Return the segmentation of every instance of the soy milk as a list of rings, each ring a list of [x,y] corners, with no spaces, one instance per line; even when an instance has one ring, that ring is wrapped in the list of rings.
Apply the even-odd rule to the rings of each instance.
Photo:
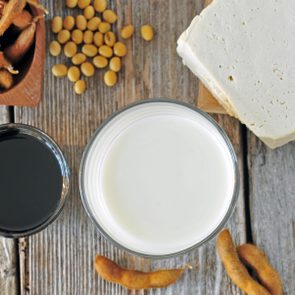
[[[84,201],[94,220],[105,234],[118,243],[130,250],[149,255],[165,255],[182,251],[199,243],[211,235],[225,218],[233,201],[236,179],[234,158],[227,142],[212,122],[199,113],[186,106],[170,102],[153,101],[137,105],[122,112],[106,123],[96,135],[85,156],[81,178]]]

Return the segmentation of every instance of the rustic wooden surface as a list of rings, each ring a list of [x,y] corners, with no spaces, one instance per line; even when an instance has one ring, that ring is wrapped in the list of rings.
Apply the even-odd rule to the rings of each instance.
[[[210,91],[206,88],[202,82],[199,82],[199,88],[197,100],[197,107],[204,111],[209,113],[226,114],[226,111],[218,102],[213,96]]]
[[[215,253],[215,240],[182,257],[158,261],[152,261],[133,256],[114,247],[98,233],[87,218],[79,197],[77,173],[82,152],[91,135],[101,122],[117,109],[139,99],[161,97],[174,98],[194,104],[198,91],[198,81],[182,64],[175,51],[177,38],[203,6],[203,0],[169,1],[119,0],[110,2],[113,8],[118,11],[119,19],[116,28],[131,22],[137,27],[137,34],[127,42],[129,53],[124,62],[124,68],[119,77],[118,85],[110,90],[102,84],[103,71],[97,72],[94,78],[88,79],[88,92],[80,97],[74,94],[72,85],[69,81],[52,77],[50,68],[52,64],[67,61],[64,57],[54,58],[47,56],[45,69],[44,98],[37,108],[15,108],[12,120],[33,125],[42,129],[55,139],[64,151],[72,170],[71,191],[64,210],[58,220],[42,232],[29,238],[21,240],[15,245],[9,240],[11,253],[18,253],[18,259],[12,259],[13,255],[3,255],[2,246],[8,240],[0,240],[0,294],[11,294],[1,287],[9,284],[11,292],[29,295],[92,294],[108,295],[147,294],[168,295],[243,294],[230,283]],[[235,119],[221,115],[214,116],[228,133],[237,153],[241,175],[241,192],[235,211],[228,224],[237,243],[252,239],[265,249],[271,259],[281,272],[288,294],[294,294],[295,287],[294,274],[295,240],[294,209],[294,153],[292,144],[277,151],[269,151],[252,137],[247,139],[246,133]],[[108,256],[124,266],[132,267],[142,270],[180,266],[186,263],[192,264],[194,268],[186,273],[178,283],[166,289],[158,290],[131,292],[102,280],[95,274],[93,267],[93,258],[97,252]],[[155,39],[150,43],[143,42],[138,35],[138,28],[144,23],[152,23],[156,31]],[[71,11],[64,8],[64,1],[47,0],[46,4],[51,16],[71,13],[78,14],[77,10]],[[14,284],[16,276],[12,270],[11,283],[1,277],[2,264],[6,264],[19,275],[17,284]],[[54,39],[47,25],[47,41]],[[250,200],[247,196],[250,187]],[[249,161],[247,166],[247,151]]]
[[[249,134],[249,151],[248,158],[249,162],[250,184],[250,206],[252,230],[254,242],[264,249],[272,262],[281,274],[285,288],[285,294],[295,294],[295,146],[294,142],[274,150],[268,148],[252,134]]]

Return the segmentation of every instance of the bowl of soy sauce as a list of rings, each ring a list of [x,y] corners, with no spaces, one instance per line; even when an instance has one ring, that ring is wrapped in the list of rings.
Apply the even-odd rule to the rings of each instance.
[[[68,165],[62,152],[56,143],[47,135],[42,131],[32,126],[21,124],[6,124],[0,126],[0,235],[12,238],[16,238],[30,235],[38,232],[46,227],[57,218],[62,209],[69,190],[69,178],[70,174]]]

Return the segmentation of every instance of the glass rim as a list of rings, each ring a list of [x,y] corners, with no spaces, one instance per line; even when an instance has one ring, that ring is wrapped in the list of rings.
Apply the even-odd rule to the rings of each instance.
[[[239,196],[240,183],[238,165],[236,154],[232,144],[226,133],[223,129],[211,116],[194,106],[182,101],[163,98],[158,98],[154,99],[146,99],[135,102],[121,108],[106,118],[94,132],[84,149],[80,163],[79,174],[79,187],[81,200],[84,208],[88,216],[92,223],[101,235],[119,249],[144,258],[153,259],[165,259],[180,256],[188,253],[198,248],[216,236],[217,234],[223,227],[229,219],[233,212]],[[166,254],[149,254],[142,252],[133,250],[123,245],[110,236],[97,221],[90,207],[86,196],[84,179],[83,177],[85,169],[85,164],[90,150],[95,140],[103,129],[107,126],[107,124],[120,114],[130,109],[139,105],[153,103],[160,103],[158,102],[177,104],[188,108],[198,113],[211,123],[221,136],[225,142],[231,157],[234,173],[234,187],[229,206],[226,213],[216,228],[207,236],[193,245],[182,250]]]
[[[47,146],[51,151],[54,155],[56,159],[61,170],[62,182],[62,189],[61,193],[60,200],[57,207],[47,219],[39,225],[30,229],[22,231],[7,231],[0,229],[0,236],[8,238],[17,238],[26,237],[39,232],[46,228],[49,225],[58,217],[62,210],[69,192],[70,182],[70,170],[67,162],[64,156],[62,151],[56,142],[48,135],[44,132],[38,128],[26,124],[18,123],[9,123],[5,124],[0,124],[0,135],[2,132],[9,131],[15,129],[21,133],[32,137],[38,140]]]

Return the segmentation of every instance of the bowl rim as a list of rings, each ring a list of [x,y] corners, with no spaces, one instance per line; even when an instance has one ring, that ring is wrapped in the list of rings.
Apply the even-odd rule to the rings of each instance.
[[[49,217],[42,223],[40,225],[28,230],[17,232],[9,231],[5,231],[0,228],[0,236],[8,238],[17,238],[26,237],[39,232],[43,230],[55,220],[61,213],[69,193],[70,183],[70,170],[67,162],[59,146],[51,137],[41,130],[35,127],[26,124],[16,123],[9,123],[5,124],[0,124],[0,133],[5,132],[12,130],[16,130],[22,134],[25,134],[34,138],[38,140],[47,146],[51,150],[55,157],[58,163],[61,170],[62,180],[63,178],[62,189],[59,204]]]
[[[238,165],[236,154],[230,139],[220,125],[208,114],[202,111],[196,107],[187,103],[177,100],[162,98],[158,98],[154,99],[145,99],[129,104],[115,112],[105,119],[101,124],[94,132],[86,146],[83,152],[80,164],[79,173],[79,187],[81,200],[86,213],[98,232],[109,242],[121,250],[124,250],[134,255],[150,259],[165,259],[180,256],[188,253],[204,244],[216,236],[226,223],[232,214],[234,210],[239,195],[240,183]],[[133,250],[121,244],[109,235],[96,220],[88,203],[85,191],[85,185],[83,179],[85,168],[85,164],[90,150],[96,138],[104,127],[117,116],[131,108],[144,104],[155,103],[160,103],[158,102],[177,104],[188,108],[200,114],[212,124],[223,138],[228,148],[232,161],[234,172],[234,187],[231,201],[226,213],[221,221],[215,229],[206,237],[197,243],[182,250],[166,254],[149,254],[142,252]]]

